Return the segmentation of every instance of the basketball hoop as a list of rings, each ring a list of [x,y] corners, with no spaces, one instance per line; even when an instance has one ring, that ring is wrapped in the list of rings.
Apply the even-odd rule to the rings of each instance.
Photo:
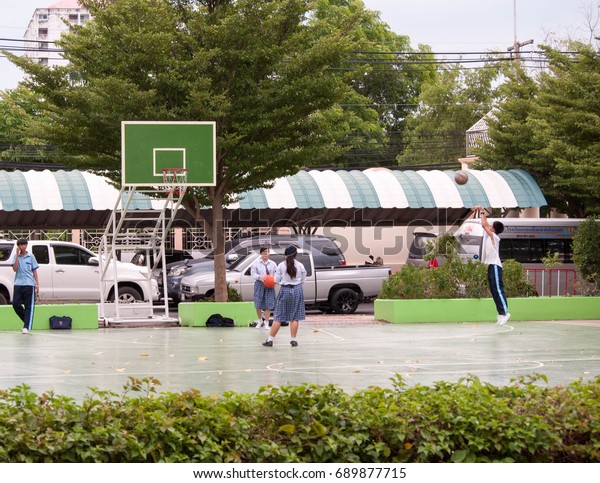
[[[165,191],[174,195],[178,195],[181,193],[185,192],[187,179],[187,174],[188,170],[185,168],[163,168],[163,183]]]

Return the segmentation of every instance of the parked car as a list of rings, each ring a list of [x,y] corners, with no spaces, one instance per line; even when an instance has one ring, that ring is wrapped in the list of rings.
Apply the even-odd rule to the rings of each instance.
[[[162,269],[162,259],[160,258],[154,267],[154,257],[152,251],[140,250],[135,253],[130,262],[135,265],[147,267],[148,266],[152,269]],[[169,249],[165,249],[165,260],[167,265],[177,262],[194,259],[191,253],[185,250]],[[150,257],[149,263],[147,264],[148,253]]]
[[[27,248],[36,258],[39,265],[38,276],[40,287],[39,296],[41,300],[96,302],[101,301],[99,265],[99,257],[82,246],[69,242],[30,240]],[[158,300],[158,287],[155,280],[148,276],[146,269],[129,263],[117,262],[117,273],[119,289],[119,299],[123,302]],[[16,242],[12,240],[0,240],[0,305],[12,302],[14,274],[12,267],[8,262],[16,248]],[[106,284],[104,296],[105,300],[113,301],[115,297],[114,284]],[[113,266],[109,266],[109,277]]]
[[[407,260],[407,264],[412,265],[419,265],[427,266],[428,262],[424,260],[424,258],[428,251],[428,244],[433,241],[438,237],[438,234],[430,232],[414,232],[413,239],[409,248],[409,252]]]
[[[226,242],[225,251],[226,268],[228,268],[234,263],[248,254],[257,251],[261,246],[280,247],[284,248],[293,243],[300,248],[309,250],[313,255],[314,263],[317,268],[343,266],[347,263],[341,251],[332,238],[318,235],[291,235],[259,235],[234,239]],[[207,273],[214,274],[214,251],[205,257],[200,259],[187,260],[167,265],[167,292],[169,299],[176,303],[179,303],[179,292],[182,276],[200,273]],[[163,282],[162,277],[159,273],[157,281],[161,295],[164,298]]]
[[[383,281],[391,274],[390,267],[378,265],[343,266],[327,267],[315,267],[312,252],[304,250],[298,252],[297,259],[305,266],[307,273],[304,289],[305,304],[309,308],[314,308],[324,311],[332,311],[336,313],[347,314],[353,313],[361,302],[369,301],[377,296],[381,289]],[[257,252],[252,252],[231,267],[226,274],[226,279],[230,286],[238,291],[244,301],[253,301],[253,294],[254,280],[251,275],[251,265],[261,255]],[[179,295],[181,301],[199,300],[214,295],[214,277],[212,273],[205,272],[200,274],[184,276],[182,280]],[[284,260],[283,247],[276,247],[270,257],[276,264]]]

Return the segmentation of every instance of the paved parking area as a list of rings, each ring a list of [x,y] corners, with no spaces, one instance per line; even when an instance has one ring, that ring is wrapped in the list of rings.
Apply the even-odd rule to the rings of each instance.
[[[305,383],[335,384],[351,392],[373,385],[391,387],[391,378],[400,373],[409,384],[429,384],[440,380],[453,381],[470,374],[497,385],[509,384],[514,377],[537,373],[546,374],[550,384],[566,384],[580,378],[591,379],[600,374],[600,321],[536,322],[517,322],[501,327],[488,323],[468,323],[392,325],[373,321],[373,315],[364,314],[341,318],[314,315],[301,324],[298,348],[289,346],[289,330],[283,326],[272,349],[261,346],[267,331],[253,328],[212,328],[110,329],[67,331],[34,331],[28,335],[12,332],[0,332],[0,388],[26,384],[38,393],[49,390],[81,400],[94,387],[120,392],[129,377],[141,378],[151,376],[161,381],[161,391],[178,391],[194,388],[209,394],[227,391],[254,392],[261,386]]]

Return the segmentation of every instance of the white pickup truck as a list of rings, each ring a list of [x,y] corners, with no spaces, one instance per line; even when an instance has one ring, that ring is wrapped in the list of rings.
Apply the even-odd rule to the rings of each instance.
[[[381,289],[383,281],[392,273],[389,267],[378,265],[340,266],[315,269],[311,252],[298,251],[297,259],[306,267],[307,275],[304,287],[304,293],[305,303],[308,308],[315,308],[326,312],[331,311],[336,313],[349,314],[355,312],[359,304],[377,297]],[[237,290],[244,301],[253,301],[253,293],[254,281],[250,273],[252,263],[260,256],[257,252],[253,252],[239,260],[228,268],[226,275],[227,281],[231,287]],[[182,302],[202,299],[211,296],[214,292],[214,272],[210,271],[182,278],[179,296]],[[278,265],[284,258],[281,249],[271,253],[270,258]]]
[[[34,254],[39,265],[38,276],[40,287],[39,298],[43,301],[64,301],[99,302],[101,298],[100,289],[99,260],[97,255],[83,247],[74,243],[55,241],[29,240],[28,251]],[[158,288],[155,280],[146,276],[146,269],[129,263],[118,262],[117,271],[119,290],[119,298],[121,302],[158,300]],[[9,261],[16,247],[16,241],[0,239],[0,304],[12,303],[14,273]],[[114,285],[106,284],[105,301],[114,301]]]

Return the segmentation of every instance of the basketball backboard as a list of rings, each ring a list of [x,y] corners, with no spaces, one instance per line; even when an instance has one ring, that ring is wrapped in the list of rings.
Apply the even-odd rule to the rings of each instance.
[[[163,177],[163,169],[182,168],[187,170],[187,179],[183,186],[214,186],[216,182],[216,135],[215,122],[178,121],[173,122],[153,121],[123,121],[121,125],[122,131],[122,186],[155,187],[166,187]]]

